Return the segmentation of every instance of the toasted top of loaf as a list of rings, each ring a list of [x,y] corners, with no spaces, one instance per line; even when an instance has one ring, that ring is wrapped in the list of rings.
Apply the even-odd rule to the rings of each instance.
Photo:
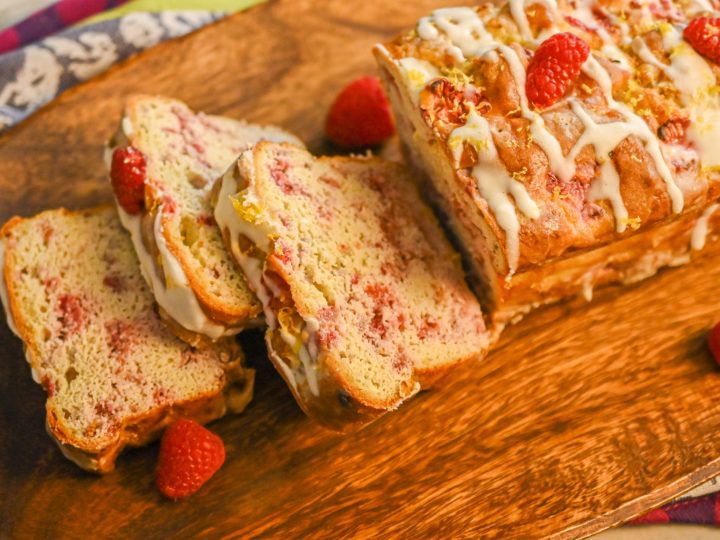
[[[218,197],[215,214],[247,276],[263,302],[268,323],[268,342],[273,358],[307,412],[332,426],[338,415],[334,409],[351,407],[353,402],[378,412],[391,409],[456,362],[481,355],[488,344],[480,306],[466,286],[458,257],[444,237],[434,216],[420,199],[410,177],[401,165],[372,158],[315,158],[305,150],[289,145],[261,143],[241,156],[236,167],[226,173]],[[338,389],[322,407],[313,406],[327,387]]]
[[[232,119],[195,113],[180,101],[157,96],[135,95],[128,98],[118,133],[110,143],[111,149],[129,145],[143,153],[146,163],[145,208],[146,224],[141,225],[139,216],[122,215],[124,224],[132,231],[136,229],[135,247],[157,300],[164,312],[187,330],[216,339],[225,335],[236,333],[246,326],[255,324],[262,308],[223,246],[221,237],[212,217],[208,196],[212,183],[240,153],[259,140],[264,139],[302,144],[296,137],[276,127],[254,125]],[[153,275],[164,282],[172,279],[172,292],[168,293],[163,285],[153,285]],[[144,268],[158,264],[163,268]]]
[[[112,469],[115,456],[125,444],[143,444],[175,414],[184,413],[206,422],[225,413],[226,397],[241,398],[237,393],[247,381],[251,389],[251,383],[241,365],[241,351],[233,345],[198,351],[174,337],[164,326],[155,312],[153,299],[140,274],[131,243],[111,206],[78,212],[51,210],[29,219],[13,218],[0,230],[0,245],[4,254],[1,277],[5,287],[4,300],[10,322],[24,343],[34,379],[46,389],[47,427],[69,456],[85,468],[102,472]],[[247,393],[242,400],[229,403],[235,409],[243,408],[249,398]]]
[[[681,35],[689,20],[712,8],[713,1],[633,3],[602,0],[579,2],[495,2],[472,8],[439,9],[419,21],[415,29],[376,49],[376,57],[408,98],[396,113],[400,118],[419,113],[456,172],[454,186],[459,206],[481,215],[492,231],[491,245],[498,245],[495,262],[503,275],[581,249],[604,244],[686,211],[694,211],[718,198],[720,174],[720,95],[717,84],[720,67],[695,51]],[[556,32],[571,32],[582,38],[592,49],[580,75],[564,97],[549,108],[539,109],[528,103],[525,87],[527,66],[539,44]]]

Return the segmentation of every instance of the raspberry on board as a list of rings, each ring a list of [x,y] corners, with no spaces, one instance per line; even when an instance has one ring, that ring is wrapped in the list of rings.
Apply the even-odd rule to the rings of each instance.
[[[700,54],[716,63],[720,63],[720,17],[700,17],[691,21],[685,29],[683,35],[686,41]]]
[[[214,475],[224,462],[225,458],[225,451],[224,444],[221,438],[196,422],[188,419],[179,419],[167,428],[162,438],[156,471],[156,485],[162,494],[173,499],[180,499],[193,494]]]
[[[113,153],[110,174],[111,186],[121,207],[130,214],[139,214],[144,204],[144,185],[146,174],[146,161],[144,155],[132,146],[115,149]]]
[[[329,139],[339,146],[349,148],[357,148],[371,146],[381,143],[391,137],[395,130],[389,103],[379,79],[373,76],[364,76],[352,82],[343,89],[337,97],[331,107],[326,120],[325,130]]]
[[[542,43],[536,51],[528,66],[526,84],[526,92],[529,102],[534,106],[540,108],[549,107],[566,93],[579,76],[582,65],[588,57],[590,50],[588,45],[581,38],[571,33],[567,32],[553,35]]]

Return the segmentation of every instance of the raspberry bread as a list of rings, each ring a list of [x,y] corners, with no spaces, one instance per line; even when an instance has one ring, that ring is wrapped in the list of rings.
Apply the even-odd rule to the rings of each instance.
[[[233,343],[198,351],[173,336],[155,314],[153,298],[141,276],[131,242],[119,223],[115,210],[109,206],[78,212],[53,209],[30,219],[13,218],[0,230],[0,288],[9,326],[23,341],[34,379],[47,391],[46,420],[48,432],[57,442],[65,455],[84,469],[104,473],[113,469],[116,457],[125,445],[138,446],[151,441],[172,419],[183,415],[204,423],[222,416],[228,410],[240,412],[252,397],[253,372],[243,368],[241,350]]]
[[[488,341],[479,304],[466,285],[457,254],[450,247],[430,210],[424,205],[403,166],[373,158],[315,158],[303,149],[285,144],[260,143],[240,157],[216,186],[215,218],[230,249],[262,302],[268,326],[266,340],[271,358],[306,413],[328,427],[340,431],[351,430],[392,409],[458,363],[484,355]]]
[[[713,213],[720,193],[720,94],[716,83],[720,68],[709,47],[720,28],[720,19],[704,19],[702,14],[719,7],[714,0],[623,2],[604,0],[515,0],[468,7],[437,10],[420,20],[414,29],[374,49],[395,111],[408,162],[428,180],[426,189],[464,249],[480,290],[497,323],[509,320],[540,304],[580,293],[591,299],[593,287],[612,282],[633,282],[652,275],[662,266],[686,263],[720,228],[720,213]]]
[[[118,131],[109,143],[107,162],[122,224],[130,231],[143,273],[160,307],[160,314],[178,336],[192,344],[198,344],[234,335],[247,326],[258,326],[261,307],[223,246],[222,238],[213,220],[208,198],[212,183],[244,149],[259,140],[288,141],[301,146],[299,139],[278,128],[257,126],[226,118],[193,113],[184,103],[162,97],[137,95],[128,97]]]

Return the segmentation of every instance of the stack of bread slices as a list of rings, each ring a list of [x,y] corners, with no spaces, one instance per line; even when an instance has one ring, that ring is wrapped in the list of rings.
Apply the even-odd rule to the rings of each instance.
[[[112,469],[123,446],[149,443],[171,420],[182,415],[206,423],[229,411],[241,412],[252,397],[253,371],[247,368],[235,335],[249,327],[265,327],[268,355],[306,413],[331,429],[345,431],[360,427],[433,383],[454,364],[484,355],[489,342],[480,306],[467,287],[459,261],[403,166],[373,158],[314,158],[294,136],[281,129],[196,113],[177,100],[136,94],[128,99],[118,129],[106,147],[106,162],[117,204],[81,211],[51,210],[31,218],[12,218],[0,232],[0,289],[9,327],[23,340],[34,379],[46,389],[47,428],[66,456],[85,469],[103,473]]]

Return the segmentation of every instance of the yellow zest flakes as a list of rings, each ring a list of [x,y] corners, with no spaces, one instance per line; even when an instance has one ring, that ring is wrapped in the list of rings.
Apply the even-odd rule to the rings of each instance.
[[[564,194],[559,186],[555,186],[553,189],[552,198],[554,201],[568,199],[569,195],[565,193]]]
[[[416,90],[420,90],[424,89],[426,81],[425,75],[420,71],[411,69],[407,71],[407,76],[410,83],[412,87]]]
[[[472,83],[472,79],[464,72],[460,69],[456,67],[452,67],[445,74],[448,80],[455,86],[463,86]]]
[[[642,222],[640,218],[638,217],[635,217],[631,218],[625,218],[620,221],[625,225],[629,227],[633,230],[637,230],[640,226]]]
[[[637,114],[641,116],[645,116],[649,117],[653,116],[651,110],[646,108],[642,108],[637,110]]]
[[[513,172],[511,176],[512,176],[512,178],[518,181],[524,181],[526,177],[528,171],[527,167],[523,167],[521,170]]]
[[[635,154],[631,154],[631,159],[636,162],[642,164],[642,159]]]
[[[245,221],[249,223],[255,223],[260,215],[262,209],[256,205],[247,200],[247,191],[242,191],[235,196],[231,196],[230,199],[236,213]]]
[[[586,83],[582,83],[581,86],[582,90],[586,92],[587,94],[591,94],[592,92],[592,88],[588,85]]]
[[[507,112],[505,116],[512,116],[516,114],[517,113],[521,112],[522,108],[518,106],[518,107]]]

